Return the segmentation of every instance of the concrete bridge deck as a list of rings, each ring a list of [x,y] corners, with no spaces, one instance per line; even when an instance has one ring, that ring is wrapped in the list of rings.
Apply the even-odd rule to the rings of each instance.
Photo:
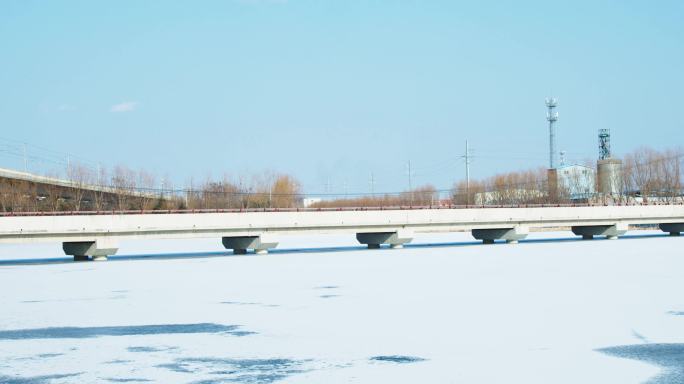
[[[413,233],[428,232],[472,231],[474,237],[488,244],[498,239],[514,242],[524,238],[531,228],[558,227],[571,227],[574,233],[587,239],[597,236],[616,238],[626,232],[628,225],[644,224],[659,225],[664,231],[676,234],[684,231],[684,205],[632,205],[628,206],[581,206],[439,209],[390,209],[245,211],[190,213],[137,213],[50,215],[16,215],[0,217],[0,243],[43,242],[63,242],[64,252],[77,258],[103,259],[116,252],[118,239],[220,237],[225,247],[242,254],[249,248],[261,253],[278,245],[275,235],[301,233],[355,233],[358,240],[372,248],[385,244],[395,247],[410,241]]]

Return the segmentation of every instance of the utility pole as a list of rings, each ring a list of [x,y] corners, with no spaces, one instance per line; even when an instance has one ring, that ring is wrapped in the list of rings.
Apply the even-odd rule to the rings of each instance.
[[[71,169],[70,156],[68,153],[66,158],[67,164],[67,170],[66,168],[67,174],[67,179],[70,180],[71,180]]]
[[[466,180],[466,205],[469,205],[470,201],[470,172],[469,168],[470,162],[470,157],[468,140],[466,140],[465,155]]]
[[[23,149],[24,167],[24,172],[27,173],[28,173],[28,168],[27,149],[27,144],[25,143],[23,143]]]
[[[408,173],[408,180],[410,199],[410,205],[414,204],[413,203],[413,197],[412,180],[411,161],[409,160],[407,165]]]
[[[185,203],[186,209],[190,209],[191,208],[189,203],[191,195],[194,197],[193,190],[193,179],[191,176],[190,180],[190,184],[189,189],[186,189],[185,199]]]
[[[370,174],[370,185],[371,197],[375,196],[374,195],[374,186],[375,182],[374,179],[374,175],[372,171]]]
[[[407,164],[408,180],[409,191],[412,191],[412,176],[411,165],[411,161],[409,160]]]

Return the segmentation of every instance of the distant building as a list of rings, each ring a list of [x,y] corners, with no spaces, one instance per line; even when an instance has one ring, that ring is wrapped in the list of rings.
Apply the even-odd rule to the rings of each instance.
[[[572,200],[580,200],[589,199],[593,197],[596,191],[596,173],[593,168],[577,164],[558,167],[556,170],[557,183],[559,190]]]
[[[304,208],[307,208],[313,205],[314,204],[321,202],[323,200],[320,198],[303,198],[302,200],[302,204]]]

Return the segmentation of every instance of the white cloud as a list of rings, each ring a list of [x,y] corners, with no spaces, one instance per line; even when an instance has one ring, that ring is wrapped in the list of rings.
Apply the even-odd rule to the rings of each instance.
[[[60,112],[64,112],[73,111],[76,109],[74,106],[66,104],[63,104],[56,107],[56,111]]]
[[[130,101],[128,102],[124,102],[111,106],[110,111],[111,112],[119,113],[120,112],[129,112],[133,111],[138,108],[138,104],[139,103]]]

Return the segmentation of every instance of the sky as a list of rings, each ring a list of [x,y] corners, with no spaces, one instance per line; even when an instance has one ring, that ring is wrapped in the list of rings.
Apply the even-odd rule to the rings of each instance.
[[[471,178],[483,178],[495,173],[548,166],[548,129],[544,99],[551,96],[558,98],[558,148],[567,152],[567,163],[593,161],[598,157],[597,129],[610,128],[616,156],[642,146],[664,149],[683,145],[684,117],[679,113],[684,85],[684,1],[425,1],[333,0],[115,1],[110,2],[5,0],[0,3],[0,167],[41,172],[60,172],[68,161],[109,168],[119,165],[146,170],[181,186],[209,178],[240,177],[267,171],[292,174],[308,193],[387,192],[407,189],[410,161],[412,186],[429,183],[442,190],[465,177],[464,152],[467,139],[472,153]],[[24,142],[28,161],[24,163]]]

